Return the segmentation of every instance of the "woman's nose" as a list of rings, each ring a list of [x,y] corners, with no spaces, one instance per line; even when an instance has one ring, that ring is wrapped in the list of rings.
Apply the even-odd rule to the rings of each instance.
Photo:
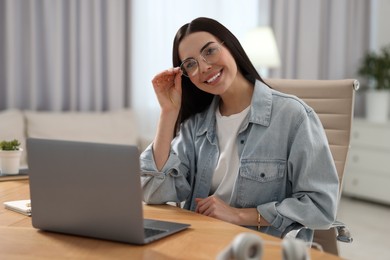
[[[206,60],[202,58],[202,60],[201,58],[199,62],[198,60],[199,69],[201,73],[208,72],[206,71],[210,70],[212,65],[208,63],[207,62]]]

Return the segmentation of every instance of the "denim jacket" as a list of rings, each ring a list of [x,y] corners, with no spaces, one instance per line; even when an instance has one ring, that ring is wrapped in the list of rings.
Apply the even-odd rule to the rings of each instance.
[[[290,227],[298,224],[314,229],[326,229],[335,221],[339,187],[338,177],[322,124],[313,109],[296,97],[273,90],[259,81],[256,81],[249,113],[240,127],[237,142],[240,160],[239,171],[233,190],[231,206],[238,208],[256,208],[272,226],[262,228],[263,232],[279,236]],[[182,124],[178,135],[172,142],[169,158],[161,171],[156,168],[151,144],[140,156],[141,178],[144,200],[148,204],[160,204],[168,202],[180,202],[185,201],[184,208],[194,211],[196,207],[195,198],[204,198],[209,196],[213,173],[218,161],[219,153],[215,114],[220,98],[216,96],[208,109],[191,117]]]

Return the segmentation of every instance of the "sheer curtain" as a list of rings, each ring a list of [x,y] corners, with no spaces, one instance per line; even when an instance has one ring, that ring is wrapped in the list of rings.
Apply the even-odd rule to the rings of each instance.
[[[373,1],[361,0],[293,0],[289,1],[279,0],[270,1],[270,23],[274,30],[282,61],[281,67],[270,72],[271,77],[310,79],[335,79],[356,77],[356,72],[359,60],[369,47],[370,43],[370,8]]]
[[[0,0],[0,70],[0,109],[11,108],[60,111],[64,110],[87,111],[95,111],[110,110],[129,106],[129,88],[127,71],[129,66],[129,43],[128,39],[129,27],[128,13],[130,10],[129,1],[123,0],[108,1],[102,0],[32,0],[28,1],[20,0]]]

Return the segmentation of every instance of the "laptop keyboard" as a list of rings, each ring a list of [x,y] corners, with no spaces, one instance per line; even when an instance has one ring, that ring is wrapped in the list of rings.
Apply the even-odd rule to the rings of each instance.
[[[165,230],[156,229],[150,228],[144,228],[145,237],[149,237],[160,234],[166,232]]]

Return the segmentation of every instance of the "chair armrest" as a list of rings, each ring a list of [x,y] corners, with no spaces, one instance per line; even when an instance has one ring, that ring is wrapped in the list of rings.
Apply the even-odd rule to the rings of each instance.
[[[349,230],[344,223],[341,222],[336,220],[332,225],[331,228],[335,228],[337,232],[337,237],[336,235],[337,240],[343,242],[347,243],[351,243],[353,242],[353,238]]]

